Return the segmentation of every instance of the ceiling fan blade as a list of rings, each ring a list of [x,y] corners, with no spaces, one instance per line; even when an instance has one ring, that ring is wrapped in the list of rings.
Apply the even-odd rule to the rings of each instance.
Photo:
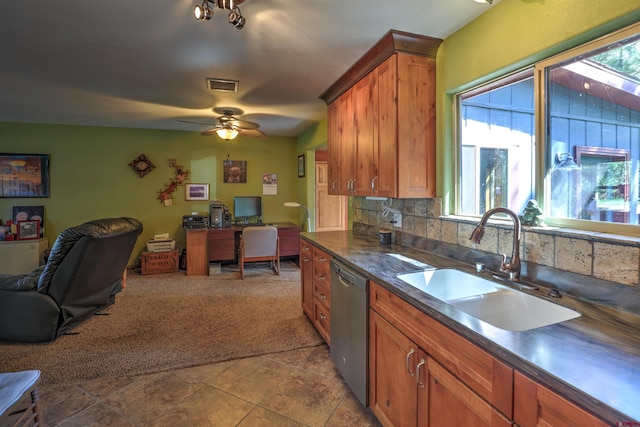
[[[257,129],[239,129],[240,135],[253,138],[258,138],[262,139],[267,137],[267,135],[263,132]]]
[[[185,120],[177,119],[177,121],[185,123],[196,124],[212,126],[216,125],[215,124],[210,122],[202,122]]]
[[[231,118],[231,119],[227,121],[228,124],[235,128],[247,130],[258,129],[259,125],[256,123],[240,120],[235,118]]]

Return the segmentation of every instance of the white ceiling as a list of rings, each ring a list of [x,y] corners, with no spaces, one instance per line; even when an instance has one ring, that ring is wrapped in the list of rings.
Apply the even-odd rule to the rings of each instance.
[[[260,129],[270,135],[296,136],[325,115],[326,106],[318,97],[390,29],[417,33],[444,39],[492,6],[468,0],[247,0],[239,7],[246,18],[245,28],[238,30],[226,21],[228,12],[214,7],[214,17],[209,21],[195,21],[192,11],[198,0],[63,0],[51,2],[5,1],[0,5],[0,121],[88,125],[118,127],[205,131],[209,126],[181,123],[177,119],[215,122],[212,107],[233,106],[246,111],[240,118],[260,123]],[[206,77],[240,80],[239,91],[231,94],[207,91]]]

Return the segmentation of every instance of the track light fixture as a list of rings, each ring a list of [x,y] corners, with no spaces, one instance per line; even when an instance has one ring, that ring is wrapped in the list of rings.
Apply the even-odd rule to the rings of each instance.
[[[211,4],[225,10],[229,10],[228,22],[236,27],[236,28],[241,29],[244,27],[246,20],[242,15],[238,6],[246,0],[203,0],[201,4],[195,6],[194,11],[194,16],[196,20],[210,20],[214,13]]]

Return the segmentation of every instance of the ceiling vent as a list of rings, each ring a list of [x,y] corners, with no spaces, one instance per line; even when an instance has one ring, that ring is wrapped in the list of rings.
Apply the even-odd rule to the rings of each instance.
[[[237,92],[239,82],[235,80],[231,80],[212,78],[206,78],[208,89],[214,91]]]

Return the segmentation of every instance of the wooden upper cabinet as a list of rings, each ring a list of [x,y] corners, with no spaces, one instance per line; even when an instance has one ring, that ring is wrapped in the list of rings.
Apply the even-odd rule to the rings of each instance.
[[[355,132],[354,131],[355,163],[356,167],[355,172],[355,180],[352,186],[353,193],[357,195],[369,195],[372,193],[371,188],[371,183],[373,179],[373,162],[376,139],[376,130],[375,121],[377,113],[376,108],[377,95],[374,93],[375,89],[375,77],[372,73],[363,78],[351,89],[353,101]]]
[[[321,97],[328,105],[328,125],[329,177],[335,179],[335,185],[330,181],[330,194],[403,198],[423,198],[435,196],[435,54],[441,40],[402,32],[390,31],[331,87]]]
[[[328,166],[329,186],[328,190],[329,194],[338,195],[349,195],[353,194],[353,184],[355,181],[356,160],[355,156],[353,103],[351,92],[342,95],[328,108],[328,138],[331,142],[328,146]]]

